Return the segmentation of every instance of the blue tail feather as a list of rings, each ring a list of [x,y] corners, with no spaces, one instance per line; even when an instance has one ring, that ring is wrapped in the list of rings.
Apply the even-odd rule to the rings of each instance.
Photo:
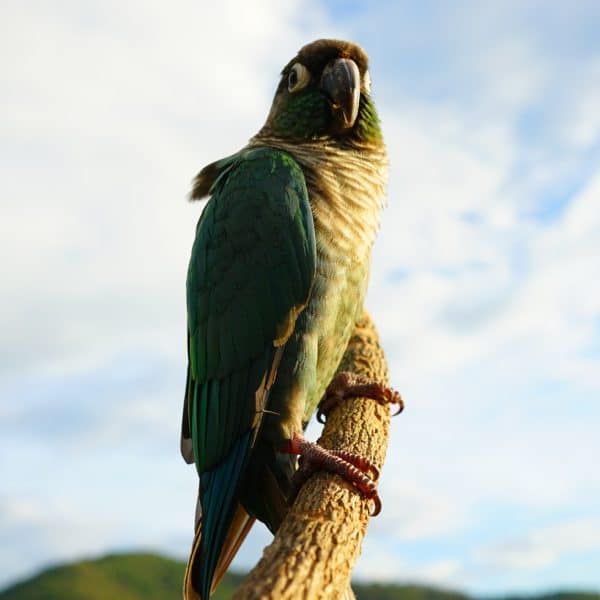
[[[251,438],[250,431],[236,442],[225,459],[210,471],[203,473],[201,477],[202,521],[202,534],[198,570],[194,575],[194,579],[198,578],[194,587],[200,591],[203,600],[209,598],[213,577],[226,535],[233,519],[238,502],[238,489],[241,477],[247,463]]]

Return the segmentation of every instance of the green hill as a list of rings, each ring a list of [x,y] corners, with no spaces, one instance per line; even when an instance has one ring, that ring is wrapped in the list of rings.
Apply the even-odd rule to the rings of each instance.
[[[108,556],[95,560],[88,560],[47,569],[38,575],[12,586],[0,593],[0,600],[159,600],[180,599],[185,564],[181,562],[150,554],[122,554]],[[213,597],[217,600],[225,600],[229,598],[242,577],[229,574],[223,581],[217,594]]]
[[[150,554],[123,554],[107,556],[96,560],[83,561],[48,569],[30,579],[14,585],[0,593],[0,600],[180,600],[184,566],[181,562]],[[359,600],[468,600],[468,596],[460,593],[413,585],[353,583],[353,588]],[[211,600],[228,600],[243,578],[242,574],[228,573]],[[558,593],[535,597],[531,596],[526,600],[600,600],[600,594],[570,593]],[[504,600],[524,600],[515,596]]]

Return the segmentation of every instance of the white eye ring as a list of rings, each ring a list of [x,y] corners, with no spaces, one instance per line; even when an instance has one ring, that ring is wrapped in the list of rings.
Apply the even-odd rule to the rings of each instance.
[[[310,80],[310,74],[307,68],[303,65],[299,63],[295,63],[292,67],[289,73],[288,78],[288,88],[289,92],[295,92],[303,88],[307,85]]]
[[[363,84],[362,84],[365,91],[369,94],[370,94],[371,90],[371,79],[369,71],[368,70],[364,72],[363,80]]]

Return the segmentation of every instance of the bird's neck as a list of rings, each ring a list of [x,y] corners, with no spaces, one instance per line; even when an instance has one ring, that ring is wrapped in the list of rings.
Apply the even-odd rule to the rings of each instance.
[[[299,164],[304,172],[317,233],[340,249],[361,256],[368,257],[379,226],[380,211],[385,203],[388,165],[386,149],[382,142],[376,143],[355,142],[351,145],[344,145],[328,140],[313,140],[301,142],[292,142],[273,136],[258,135],[250,140],[249,146],[266,146],[280,149],[290,154]]]

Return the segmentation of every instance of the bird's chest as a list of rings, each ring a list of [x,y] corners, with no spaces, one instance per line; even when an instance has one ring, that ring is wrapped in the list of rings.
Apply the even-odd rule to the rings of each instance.
[[[352,214],[342,209],[347,204],[342,196],[332,203],[331,196],[323,197],[315,193],[311,199],[317,245],[317,271],[310,300],[306,309],[305,332],[316,342],[316,375],[313,388],[308,391],[306,401],[306,415],[312,413],[339,365],[364,301],[368,282],[371,247],[374,235],[365,230],[371,220],[360,214]]]
[[[345,350],[355,324],[363,305],[368,281],[368,264],[362,261],[348,261],[344,264],[339,262],[331,263],[329,257],[319,260],[319,272],[316,278],[312,296],[307,309],[312,316],[312,329],[317,341],[317,359],[315,389],[309,394],[307,410],[311,414],[323,394],[327,385],[333,377]]]

